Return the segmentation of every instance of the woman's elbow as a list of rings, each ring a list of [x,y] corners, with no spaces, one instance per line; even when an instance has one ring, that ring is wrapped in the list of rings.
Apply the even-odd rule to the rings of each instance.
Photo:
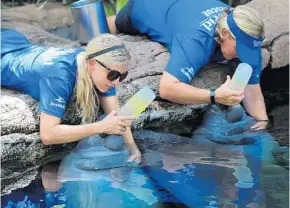
[[[159,90],[159,94],[162,99],[169,99],[169,95],[170,89],[168,85],[161,83],[160,82]]]
[[[42,143],[45,145],[49,145],[54,144],[53,141],[53,139],[51,135],[48,131],[40,131],[40,135]]]
[[[166,72],[165,71],[161,78],[159,88],[159,94],[162,99],[170,100],[171,98],[175,96],[174,93],[176,85],[176,83],[179,83],[179,80],[177,78]]]

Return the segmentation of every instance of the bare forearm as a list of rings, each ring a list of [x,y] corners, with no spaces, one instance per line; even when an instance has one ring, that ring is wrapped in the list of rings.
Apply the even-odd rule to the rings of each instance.
[[[166,87],[166,90],[164,90],[162,97],[173,102],[183,104],[200,104],[209,103],[210,101],[210,90],[197,88],[187,84],[180,82],[179,82]]]
[[[102,133],[102,126],[100,122],[95,123],[80,125],[62,125],[62,124],[54,126],[49,129],[41,130],[41,137],[44,144],[60,144],[65,143],[74,142],[95,134]]]
[[[126,128],[128,129],[124,132],[123,137],[124,137],[124,141],[127,147],[130,149],[137,147],[136,143],[135,142],[130,128]]]
[[[248,86],[245,92],[245,97],[243,101],[243,104],[245,109],[248,113],[250,115],[260,120],[267,120],[268,118],[266,110],[266,108],[263,95],[261,91],[260,86],[252,87],[254,86]]]
[[[256,99],[250,101],[250,103],[246,98],[243,102],[245,108],[249,115],[250,115],[260,120],[267,120],[268,118],[266,111],[265,102],[264,104],[264,99],[259,98],[261,99],[256,98]]]

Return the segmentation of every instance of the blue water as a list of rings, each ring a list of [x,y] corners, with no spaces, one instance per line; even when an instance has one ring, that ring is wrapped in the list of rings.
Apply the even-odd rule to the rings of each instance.
[[[143,144],[142,148],[148,152],[145,160],[151,165],[146,165],[137,168],[133,168],[129,177],[125,182],[119,182],[112,179],[109,170],[99,171],[87,171],[76,169],[72,162],[75,158],[69,155],[64,158],[61,163],[49,164],[42,168],[42,180],[35,180],[26,188],[15,190],[11,194],[2,196],[2,207],[8,208],[17,207],[88,207],[124,208],[137,207],[200,207],[209,208],[220,207],[224,208],[265,207],[273,208],[277,207],[286,208],[289,204],[289,174],[288,170],[276,164],[271,152],[278,144],[269,133],[262,133],[258,136],[253,136],[250,144],[244,145],[232,145],[218,144],[207,139],[202,136],[196,136],[189,143],[183,144],[153,145]]]

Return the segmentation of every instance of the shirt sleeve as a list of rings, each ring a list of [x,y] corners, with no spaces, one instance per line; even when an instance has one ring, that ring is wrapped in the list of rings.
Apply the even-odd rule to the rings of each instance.
[[[199,70],[209,62],[210,53],[207,53],[205,49],[206,45],[202,38],[198,40],[188,35],[185,36],[181,35],[177,35],[172,39],[171,51],[171,55],[168,63],[166,67],[166,71],[178,79],[182,82],[189,84],[194,76],[199,72]]]
[[[111,88],[106,92],[102,93],[101,91],[99,94],[101,96],[106,97],[115,96],[116,94],[116,89],[117,88],[113,87]]]
[[[249,81],[248,84],[252,85],[259,84],[260,82],[260,76],[262,71],[262,67],[261,65],[257,66],[253,66],[252,64],[252,67],[253,71]]]
[[[52,77],[48,77],[44,78],[39,81],[40,93],[39,111],[59,118],[61,119],[63,116],[65,109],[66,104],[70,97],[72,92],[72,88],[71,84],[60,78]]]

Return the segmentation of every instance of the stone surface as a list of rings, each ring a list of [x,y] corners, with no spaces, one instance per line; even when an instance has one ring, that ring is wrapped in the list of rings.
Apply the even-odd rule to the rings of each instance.
[[[37,101],[27,95],[13,90],[3,88],[0,100],[1,108],[1,123],[2,167],[6,167],[2,171],[2,180],[7,186],[8,182],[21,180],[21,175],[30,173],[32,179],[34,174],[32,169],[50,161],[56,160],[72,149],[75,144],[44,146],[41,142],[39,135],[39,118]],[[64,27],[73,23],[72,15],[68,8],[56,3],[47,3],[42,11],[33,5],[2,10],[2,27],[16,29],[26,35],[31,42],[35,44],[68,47],[80,47],[79,43],[59,37],[47,32],[59,27]],[[121,35],[132,56],[128,79],[118,87],[118,94],[121,104],[125,103],[137,90],[146,85],[150,85],[154,91],[158,92],[159,79],[167,63],[169,56],[168,50],[158,43],[152,42],[144,37]],[[269,0],[258,1],[254,0],[248,4],[259,12],[265,22],[266,30],[266,38],[263,51],[263,69],[267,66],[277,67],[289,64],[288,56],[289,52],[288,11],[288,1],[284,0],[273,1]],[[175,133],[189,133],[195,128],[204,112],[207,105],[193,105],[189,106],[174,104],[157,99],[137,121],[133,124],[133,128],[149,128],[154,130]],[[225,74],[231,74],[233,66],[229,65],[218,65],[210,64],[203,69],[194,80],[192,85],[203,88],[214,88],[225,82]],[[72,104],[66,111],[66,114],[61,123],[76,124],[81,120],[76,115]],[[6,192],[16,187],[11,184],[10,189],[4,186],[1,192]],[[29,171],[24,173],[17,171],[24,167]]]
[[[24,187],[29,185],[30,181],[35,178],[37,172],[37,168],[49,162],[59,160],[73,149],[75,143],[66,144],[60,145],[50,145],[44,146],[42,143],[38,132],[30,134],[16,133],[1,136],[1,194],[9,193],[10,191],[20,187]]]
[[[34,44],[62,46],[65,47],[72,47],[79,46],[79,43],[56,36],[46,31],[52,30],[59,27],[62,27],[73,24],[73,19],[71,11],[66,7],[61,4],[57,3],[47,3],[44,9],[39,10],[37,6],[33,4],[25,6],[6,9],[1,9],[1,27],[4,28],[14,29],[26,35],[29,40]]]
[[[257,11],[261,17],[265,26],[265,40],[262,46],[270,52],[271,56],[269,64],[272,68],[278,68],[289,64],[289,1],[285,0],[278,0],[274,1],[270,0],[253,0],[246,5],[250,7]],[[263,55],[263,59],[265,58]],[[281,37],[286,36],[283,38]]]
[[[288,35],[283,35],[277,38],[276,39],[273,43],[271,53],[271,60],[272,58],[271,67],[274,68],[278,68],[283,66],[282,62],[283,63],[285,63],[289,62],[289,35],[287,34]]]
[[[10,174],[9,177],[3,177],[1,176],[1,195],[7,194],[11,193],[12,190],[16,190],[16,189],[28,186],[31,182],[31,181],[35,179],[38,173],[37,167],[36,169],[28,170],[26,168],[24,172],[21,171],[21,172],[14,171],[13,174]],[[3,171],[1,169],[1,175]]]

